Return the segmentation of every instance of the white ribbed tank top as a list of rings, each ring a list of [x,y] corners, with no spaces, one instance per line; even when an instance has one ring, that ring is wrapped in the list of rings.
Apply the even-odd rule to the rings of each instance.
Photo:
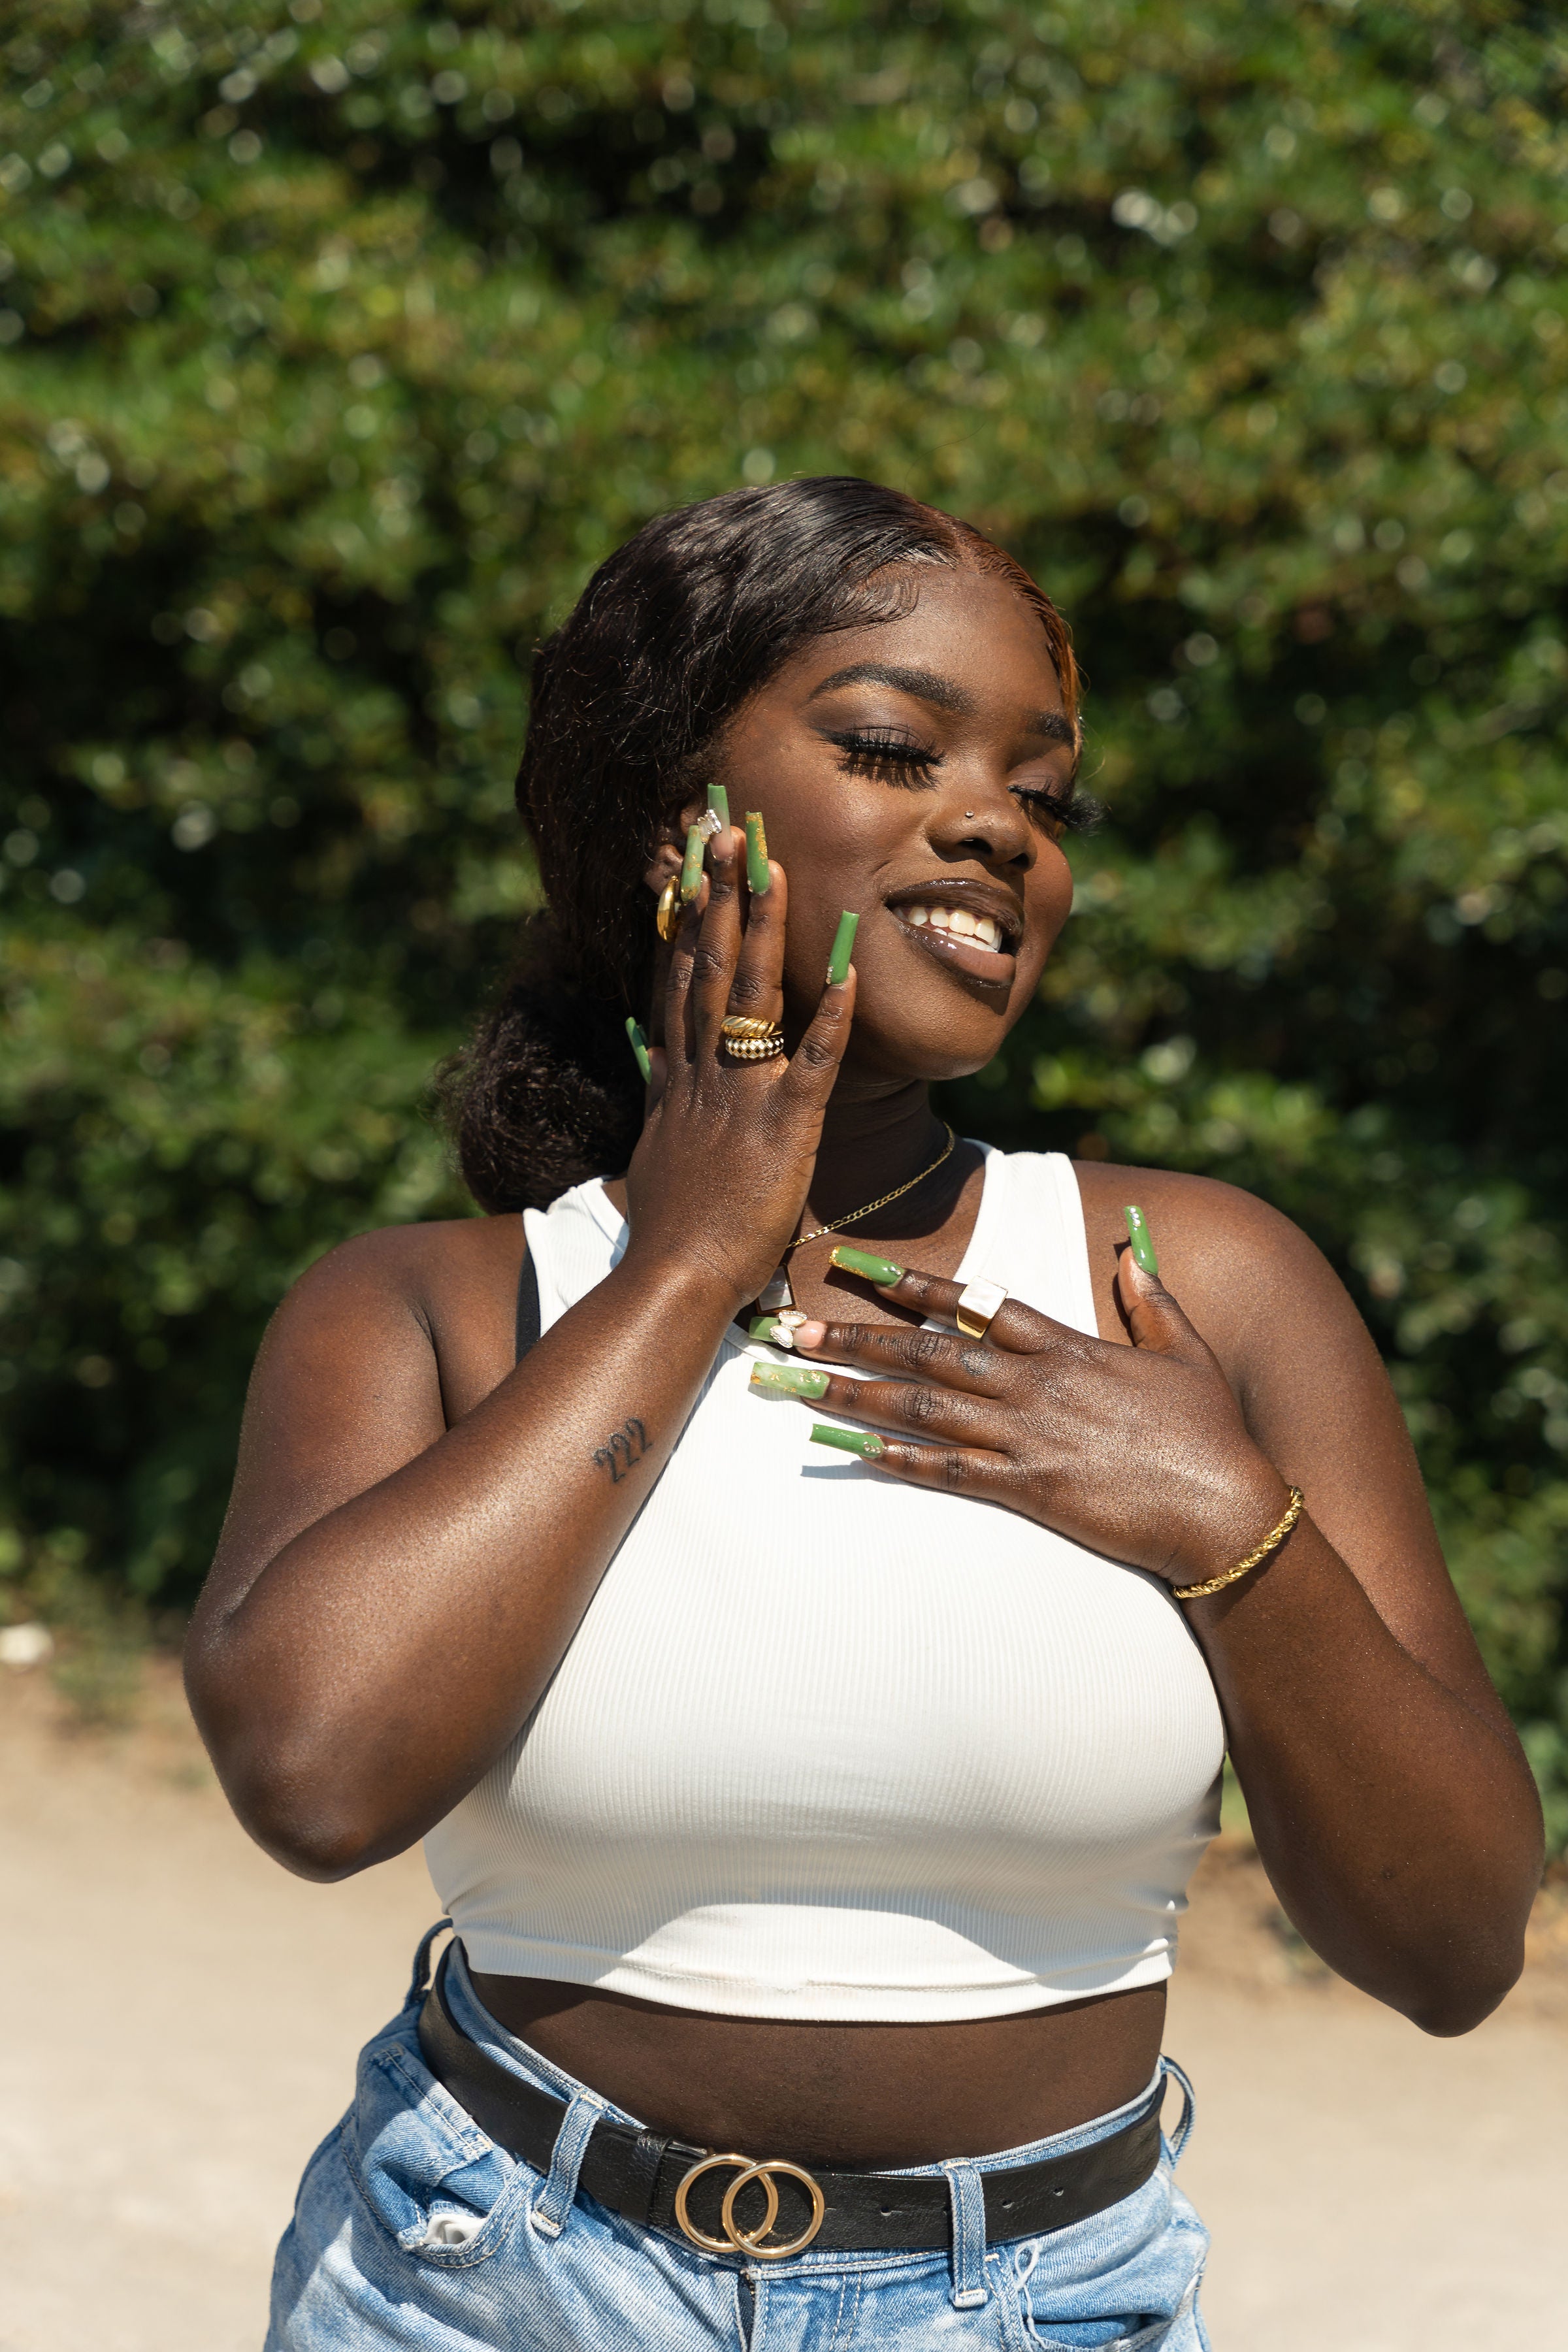
[[[1165,1587],[996,1506],[905,1486],[807,1442],[818,1409],[747,1392],[752,1360],[782,1359],[730,1333],[668,1465],[612,1560],[546,1693],[515,1742],[426,1841],[431,1876],[477,1970],[561,1979],[707,2012],[800,2020],[937,2021],[1017,2011],[1163,1979],[1170,1973],[1186,1883],[1216,1824],[1224,1726],[1204,1659]],[[1096,1330],[1080,1200],[1068,1160],[986,1149],[983,1201],[960,1278],[986,1276],[1067,1326]],[[525,1216],[546,1329],[610,1271],[626,1244],[626,1226],[595,1181]]]

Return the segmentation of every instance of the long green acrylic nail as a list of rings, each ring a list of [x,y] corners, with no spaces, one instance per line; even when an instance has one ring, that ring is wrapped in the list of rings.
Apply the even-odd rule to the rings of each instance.
[[[747,882],[752,895],[763,895],[772,887],[763,820],[760,813],[747,812],[745,821]]]
[[[826,1371],[807,1366],[757,1364],[752,1367],[750,1384],[752,1390],[770,1391],[818,1402],[828,1388],[830,1375]]]
[[[810,1432],[810,1442],[848,1452],[862,1458],[876,1459],[887,1451],[884,1440],[874,1433],[857,1431],[815,1423]]]
[[[859,917],[857,913],[846,911],[841,914],[831,951],[826,972],[827,985],[842,984],[847,975]]]
[[[633,1017],[628,1017],[625,1024],[627,1035],[641,1075],[646,1083],[649,1078],[651,1066],[647,1036],[640,1024]]]
[[[836,1244],[830,1253],[829,1265],[864,1277],[878,1286],[889,1286],[903,1279],[905,1269],[897,1264],[872,1253],[844,1244]]]
[[[679,893],[682,905],[688,905],[696,898],[701,885],[705,845],[705,837],[700,825],[693,825],[687,833]]]
[[[731,825],[726,789],[721,785],[714,783],[710,785],[708,792],[708,808],[718,819],[721,829],[727,829]]]
[[[1159,1271],[1158,1258],[1149,1227],[1142,1209],[1137,1204],[1127,1204],[1123,1212],[1128,1232],[1131,1254],[1140,1269],[1151,1276],[1157,1276]]]

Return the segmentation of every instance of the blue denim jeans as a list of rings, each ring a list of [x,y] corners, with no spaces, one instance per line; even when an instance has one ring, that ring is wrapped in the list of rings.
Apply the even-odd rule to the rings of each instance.
[[[277,2260],[267,2352],[845,2352],[856,2347],[1046,2352],[1208,2352],[1196,2303],[1208,2236],[1172,2176],[1193,2118],[1191,2086],[1169,2060],[1161,2063],[1184,2092],[1183,2118],[1152,2178],[1121,2203],[1051,2235],[987,2246],[978,2175],[1088,2146],[1115,2131],[1138,2102],[1022,2148],[910,2169],[949,2178],[955,2231],[950,2252],[810,2252],[772,2264],[707,2253],[672,2236],[637,2228],[576,2189],[577,2168],[596,2118],[634,2120],[504,2032],[479,2004],[456,1948],[446,1986],[455,2021],[502,2066],[569,2103],[548,2174],[499,2150],[424,2065],[416,2029],[432,1937],[425,1938],[404,2010],[361,2053],[354,2105],[310,2159]]]

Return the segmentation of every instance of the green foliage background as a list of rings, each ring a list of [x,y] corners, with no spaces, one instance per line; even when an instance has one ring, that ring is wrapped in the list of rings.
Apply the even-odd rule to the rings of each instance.
[[[426,1106],[429,1072],[483,998],[532,887],[509,803],[529,648],[600,557],[654,509],[744,480],[841,469],[891,478],[981,521],[1030,563],[1072,614],[1090,678],[1091,765],[1113,816],[1078,859],[1080,906],[1037,1010],[960,1108],[990,1134],[1205,1170],[1261,1192],[1307,1224],[1345,1272],[1394,1369],[1468,1604],[1568,1836],[1568,1284],[1562,1024],[1568,983],[1565,551],[1568,548],[1568,40],[1553,13],[1497,0],[1060,0],[1048,9],[994,0],[597,0],[430,9],[405,0],[37,1],[11,13],[0,85],[0,620],[4,634],[0,1119],[4,1563],[14,1611],[106,1583],[168,1607],[188,1601],[214,1539],[248,1358],[269,1307],[312,1255],[363,1225],[461,1210]]]

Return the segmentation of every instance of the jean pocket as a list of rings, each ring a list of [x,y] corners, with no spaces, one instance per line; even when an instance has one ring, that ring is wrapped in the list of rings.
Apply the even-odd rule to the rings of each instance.
[[[374,2221],[405,2253],[443,2268],[464,2268],[487,2259],[500,2247],[538,2175],[491,2141],[400,2038],[388,2036],[370,2044],[361,2056],[354,2104],[344,2122],[341,2145],[350,2177]]]
[[[1026,2315],[1026,2340],[1041,2352],[1150,2352],[1168,2338],[1179,2315],[1142,2315],[1045,2326]]]
[[[1070,2308],[1048,2315],[1036,2308],[1041,2284],[1034,2278],[1040,2250],[1037,2245],[1023,2254],[1016,2263],[1016,2279],[1023,2338],[1031,2352],[1153,2352],[1166,2345],[1189,2347],[1194,2343],[1194,2312],[1203,2274],[1207,2236],[1198,2228],[1190,2245],[1182,2242],[1187,2232],[1173,2231],[1156,2267],[1166,2275],[1142,2279],[1148,2302],[1160,2301],[1161,2310],[1115,2308],[1115,2275],[1106,2278],[1099,2294],[1080,2283],[1057,2293]],[[1102,2293],[1112,2308],[1093,2310]],[[1130,2278],[1126,2284],[1130,2302],[1139,2288]]]

